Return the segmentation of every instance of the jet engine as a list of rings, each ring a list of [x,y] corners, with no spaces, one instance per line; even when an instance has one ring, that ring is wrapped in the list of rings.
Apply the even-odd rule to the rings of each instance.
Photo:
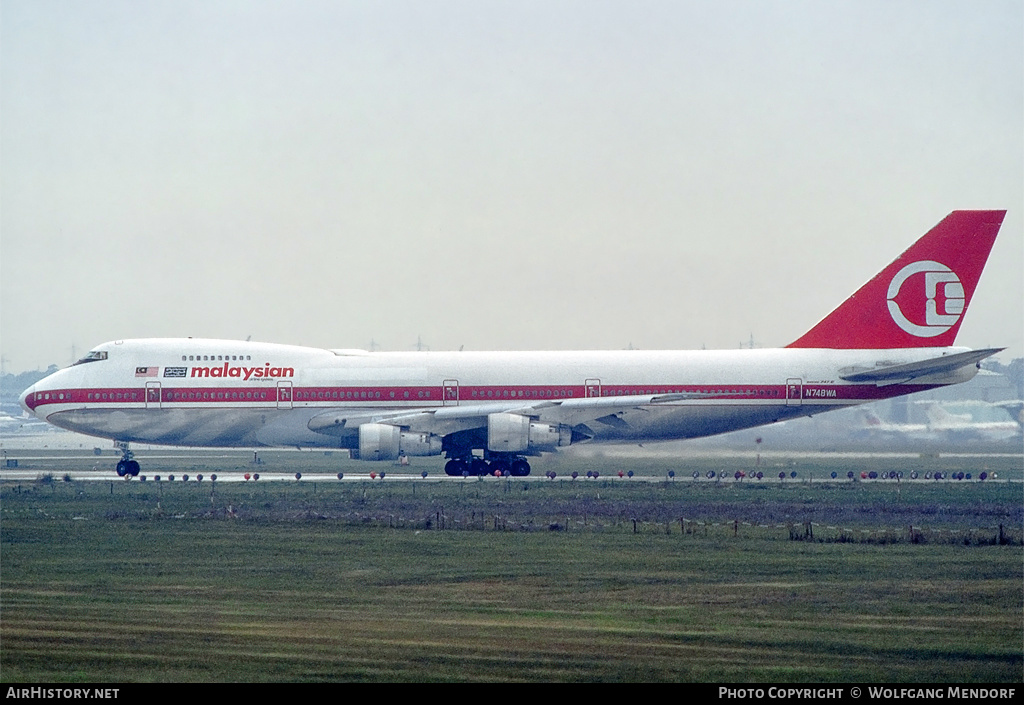
[[[413,456],[422,456],[439,455],[442,450],[442,440],[440,436],[428,433],[403,431],[400,427],[385,424],[367,423],[359,426],[359,445],[358,452],[360,460],[375,461],[396,460],[400,455]]]
[[[488,414],[488,431],[487,450],[494,452],[521,453],[533,450],[552,450],[557,447],[570,445],[572,438],[571,426],[563,425],[554,425],[535,422],[526,416],[509,413]]]

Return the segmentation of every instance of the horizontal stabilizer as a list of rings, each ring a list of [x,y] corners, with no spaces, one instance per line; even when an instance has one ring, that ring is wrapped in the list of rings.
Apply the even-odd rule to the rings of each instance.
[[[960,368],[975,364],[988,357],[999,352],[1005,348],[994,348],[977,350],[942,356],[912,363],[860,370],[853,370],[848,374],[839,375],[844,380],[854,382],[874,382],[880,385],[902,383],[927,376],[950,373]]]

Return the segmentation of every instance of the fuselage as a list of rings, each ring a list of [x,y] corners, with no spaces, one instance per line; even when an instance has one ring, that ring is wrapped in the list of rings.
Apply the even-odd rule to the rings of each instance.
[[[587,439],[595,442],[686,439],[717,434],[966,381],[977,372],[973,365],[906,384],[855,383],[841,379],[853,371],[906,364],[964,350],[955,348],[918,348],[875,350],[842,350],[797,348],[718,351],[370,352],[235,341],[188,339],[142,339],[111,342],[97,347],[81,362],[52,374],[26,391],[21,404],[41,419],[70,430],[117,441],[192,446],[229,447],[286,446],[316,448],[359,448],[356,427],[327,427],[332,413],[367,419],[380,415],[458,407],[467,413],[509,410],[520,403],[543,421],[545,407],[559,405],[563,424],[569,400],[624,399],[671,394],[669,401],[620,405],[606,416],[587,415],[578,419]],[[429,429],[444,435],[445,427]]]

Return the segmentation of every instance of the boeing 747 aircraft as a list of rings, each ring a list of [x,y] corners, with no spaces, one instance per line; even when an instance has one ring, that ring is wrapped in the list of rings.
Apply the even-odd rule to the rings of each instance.
[[[785,348],[716,351],[448,352],[376,352],[318,349],[266,343],[192,339],[119,340],[99,345],[76,363],[37,382],[22,395],[23,408],[59,427],[116,441],[124,451],[117,474],[136,475],[141,470],[128,447],[131,442],[200,447],[283,447],[348,449],[359,459],[371,461],[446,454],[448,475],[529,474],[528,458],[580,442],[635,442],[695,438],[766,424],[967,381],[975,375],[980,361],[999,350],[951,348],[1006,211],[954,211],[813,328]]]

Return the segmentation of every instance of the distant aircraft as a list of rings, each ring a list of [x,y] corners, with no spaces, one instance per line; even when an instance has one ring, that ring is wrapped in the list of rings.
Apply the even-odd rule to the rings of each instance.
[[[940,433],[950,440],[959,441],[991,441],[1008,440],[1020,434],[1020,425],[1009,418],[1005,408],[985,402],[965,402],[956,403],[918,402],[926,405],[926,414],[928,418],[928,426],[932,431]]]
[[[938,435],[925,424],[891,423],[881,420],[873,410],[866,408],[861,410],[864,420],[864,430],[869,436],[891,442],[914,441],[938,441]]]
[[[977,373],[979,361],[1000,350],[951,348],[1006,211],[954,211],[813,328],[785,348],[718,351],[449,352],[375,352],[319,349],[240,341],[185,339],[116,340],[96,347],[76,363],[37,382],[22,395],[23,408],[59,427],[116,441],[124,451],[117,474],[136,475],[140,469],[127,445],[131,442],[206,447],[254,447],[347,448],[360,460],[387,461],[402,457],[446,454],[448,475],[529,474],[529,457],[581,442],[637,442],[693,438],[762,425],[967,381]]]
[[[0,435],[5,435],[22,433],[27,432],[40,432],[50,430],[54,429],[38,419],[32,416],[24,416],[16,417],[5,412],[0,412]]]
[[[1003,409],[1010,415],[1012,419],[1016,421],[1019,426],[1024,430],[1024,400],[1006,400],[994,403],[994,405]]]

